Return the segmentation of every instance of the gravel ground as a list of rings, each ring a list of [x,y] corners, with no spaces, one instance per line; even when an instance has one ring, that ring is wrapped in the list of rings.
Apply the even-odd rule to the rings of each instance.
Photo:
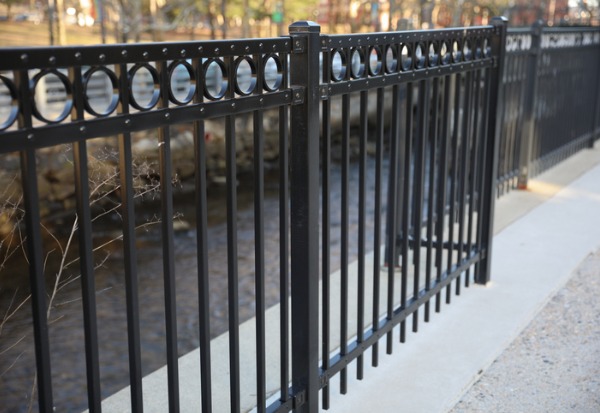
[[[558,292],[519,336],[494,362],[468,391],[450,413],[493,412],[563,412],[592,413],[600,412],[600,298],[600,250],[586,259],[575,272],[567,284]]]

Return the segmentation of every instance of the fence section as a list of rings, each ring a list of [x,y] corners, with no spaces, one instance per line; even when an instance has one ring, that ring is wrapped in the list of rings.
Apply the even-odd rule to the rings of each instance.
[[[179,348],[178,283],[185,277],[197,277],[197,312],[195,316],[200,352],[201,411],[221,411],[225,407],[212,404],[214,374],[227,374],[230,411],[240,411],[240,370],[238,238],[238,143],[249,141],[253,148],[254,260],[253,282],[256,331],[255,402],[261,412],[266,410],[265,369],[265,290],[266,276],[264,227],[266,218],[263,204],[265,188],[265,113],[276,113],[274,122],[270,119],[279,148],[281,176],[279,182],[280,201],[278,211],[280,250],[273,253],[280,264],[274,283],[279,284],[280,326],[277,337],[280,343],[279,412],[292,410],[288,389],[289,375],[288,324],[289,255],[288,108],[303,101],[306,86],[289,88],[289,58],[294,48],[289,38],[229,41],[1,50],[0,78],[11,100],[0,130],[0,154],[19,153],[26,228],[26,251],[32,296],[38,402],[33,405],[43,412],[79,409],[53,391],[66,383],[60,378],[66,360],[57,360],[51,353],[61,343],[48,319],[48,291],[52,291],[53,276],[47,272],[45,258],[49,251],[41,225],[38,162],[48,155],[44,149],[66,144],[65,155],[73,164],[77,214],[73,232],[79,241],[78,257],[81,288],[88,409],[99,413],[109,372],[102,365],[105,338],[98,334],[96,248],[99,243],[92,228],[100,217],[116,213],[121,224],[117,239],[122,241],[126,338],[128,349],[126,373],[130,390],[130,411],[143,412],[142,376],[149,372],[143,357],[149,339],[140,335],[140,320],[145,304],[139,298],[148,274],[139,274],[139,203],[135,202],[137,183],[149,174],[158,175],[156,192],[160,199],[159,217],[162,260],[164,331],[157,333],[163,343],[151,343],[165,349],[169,412],[180,411],[178,359],[182,352]],[[225,273],[229,347],[228,365],[211,366],[211,312],[217,303],[211,293],[217,280],[210,275],[206,171],[205,124],[219,119],[226,163],[226,204],[218,206],[226,211],[227,237]],[[186,126],[194,143],[187,149],[193,161],[195,177],[193,181],[196,261],[193,270],[176,270],[174,195],[180,166],[172,160],[172,148],[180,143],[176,129]],[[119,205],[99,211],[94,208],[93,194],[103,188],[90,186],[91,164],[98,148],[108,146],[110,138],[117,141],[116,189],[110,192]],[[142,140],[157,149],[157,170],[137,175],[132,147]],[[98,102],[94,100],[98,79],[111,85],[111,100]],[[37,98],[57,94],[56,103],[49,108]],[[121,339],[112,335],[107,341]],[[241,130],[240,124],[252,125]]]
[[[503,127],[498,175],[499,179],[498,191],[499,195],[513,188],[526,188],[528,179],[542,172],[583,148],[589,147],[598,138],[600,97],[598,74],[600,70],[600,31],[596,28],[549,28],[536,24],[530,29],[509,29],[506,47],[507,56],[503,84],[505,96]]]
[[[341,392],[346,393],[348,368],[354,362],[358,379],[362,379],[365,353],[372,348],[371,363],[376,366],[379,362],[379,341],[385,339],[387,354],[392,352],[395,333],[404,343],[409,322],[417,332],[421,315],[429,322],[432,310],[440,311],[442,301],[450,302],[451,295],[474,280],[485,283],[489,275],[490,214],[494,205],[489,184],[493,181],[496,125],[495,118],[504,41],[505,23],[497,19],[494,26],[463,29],[363,35],[322,36],[323,80],[320,89],[322,100],[322,250],[321,254],[322,292],[321,341],[323,408],[329,405],[329,381],[339,374]],[[331,187],[341,187],[341,199],[331,199]],[[341,113],[341,126],[333,122],[334,113]],[[331,133],[332,128],[342,131],[339,137]],[[380,254],[384,242],[387,246],[385,255]],[[367,151],[375,155],[368,159]],[[371,115],[368,108],[376,108]]]
[[[122,241],[127,372],[132,411],[143,412],[144,337],[140,332],[142,279],[139,269],[139,205],[135,200],[140,179],[132,149],[141,140],[156,148],[157,166],[142,177],[153,177],[160,203],[157,214],[160,228],[164,346],[169,411],[180,411],[179,332],[182,314],[177,304],[181,277],[195,277],[197,309],[201,406],[204,412],[224,410],[213,402],[215,374],[227,375],[228,411],[242,410],[240,343],[240,285],[253,292],[255,356],[252,398],[259,412],[314,412],[329,406],[329,383],[338,374],[345,394],[348,368],[355,363],[360,380],[368,349],[374,366],[380,362],[380,343],[391,354],[395,336],[403,343],[409,325],[416,333],[422,315],[425,322],[466,285],[489,281],[494,203],[498,191],[503,192],[595,139],[600,123],[598,68],[600,32],[589,29],[514,31],[507,38],[506,21],[496,18],[490,26],[430,31],[322,36],[319,26],[304,21],[290,25],[290,36],[274,39],[0,50],[1,109],[0,152],[18,158],[22,191],[36,356],[38,410],[70,409],[55,397],[55,388],[62,384],[51,352],[57,341],[48,319],[48,292],[51,288],[44,259],[50,251],[43,232],[38,164],[48,149],[65,144],[72,169],[77,214],[72,235],[77,236],[88,405],[91,412],[100,412],[105,382],[97,298],[95,220],[115,212]],[[177,267],[174,221],[177,176],[182,167],[172,159],[179,129],[185,126],[192,140],[195,262],[193,270]],[[226,244],[222,250],[225,284],[211,275],[207,171],[209,158],[206,139],[215,132],[223,138],[218,149],[225,159],[225,200]],[[99,187],[90,186],[94,155],[107,137],[116,141],[115,206],[98,210],[94,200]],[[241,143],[252,149],[252,252],[239,250],[238,167]],[[215,285],[223,285],[228,338],[227,365],[212,365],[211,342]],[[278,153],[277,212],[269,217],[264,208],[266,135],[274,135]],[[279,341],[276,397],[268,399],[266,364],[267,339]],[[279,324],[276,332],[265,331],[266,283],[276,283]],[[278,251],[266,259],[266,226],[276,220]],[[249,284],[240,276],[239,263],[250,255],[253,266]],[[110,91],[110,99],[96,99],[99,85]],[[51,93],[52,107],[43,104]]]

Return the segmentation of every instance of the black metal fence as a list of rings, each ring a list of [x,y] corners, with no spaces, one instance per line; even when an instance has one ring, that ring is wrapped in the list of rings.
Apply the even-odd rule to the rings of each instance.
[[[429,31],[321,36],[319,26],[304,22],[292,24],[289,36],[270,39],[81,47],[14,49],[0,50],[0,76],[10,103],[3,105],[0,139],[0,153],[18,157],[31,297],[37,380],[37,409],[48,413],[62,404],[55,390],[63,382],[52,366],[53,328],[48,319],[47,245],[44,235],[38,166],[46,148],[67,144],[73,168],[80,282],[84,333],[87,404],[90,411],[99,412],[106,394],[101,359],[105,339],[97,334],[103,322],[97,311],[95,218],[98,212],[90,202],[97,188],[90,188],[90,164],[97,139],[115,135],[118,157],[115,196],[122,250],[125,287],[128,380],[132,411],[143,412],[144,338],[140,332],[140,289],[138,204],[134,201],[137,180],[132,149],[138,133],[149,134],[158,154],[157,171],[164,307],[164,346],[166,355],[169,411],[180,411],[180,388],[177,289],[183,275],[196,278],[200,384],[201,411],[241,411],[240,304],[239,193],[237,162],[241,135],[249,134],[252,150],[252,281],[256,355],[253,395],[258,412],[314,412],[329,404],[329,381],[339,374],[344,394],[349,366],[356,362],[358,378],[362,378],[365,353],[371,349],[371,364],[378,365],[381,341],[391,353],[395,336],[405,342],[408,321],[417,332],[421,313],[425,321],[465,285],[489,281],[493,218],[501,128],[502,94],[514,98],[510,83],[501,88],[504,70],[515,75],[525,64],[504,65],[506,22],[496,18],[491,26]],[[216,118],[222,120],[225,167],[226,255],[228,346],[228,367],[211,365],[212,284],[209,228],[206,127]],[[187,124],[192,132],[194,237],[196,264],[186,275],[177,270],[174,222],[174,180],[180,166],[171,161],[176,127]],[[278,150],[277,214],[265,214],[265,138],[275,133]],[[266,363],[267,340],[279,340],[278,397],[268,398]],[[279,304],[277,332],[266,332],[266,283],[276,283]],[[58,109],[44,109],[36,96],[44,77],[59,85]],[[112,98],[103,103],[92,102],[91,86],[100,76],[110,87]],[[266,224],[276,220],[279,250],[265,258]],[[227,389],[213,388],[214,370],[227,370]],[[504,140],[504,163],[522,126],[511,126],[511,144]],[[229,408],[213,403],[215,391],[228,392]],[[540,144],[540,158],[553,155],[558,143]],[[550,103],[540,97],[540,125],[545,122]],[[580,82],[592,82],[592,69],[573,76]],[[142,74],[148,87],[142,91],[133,86]],[[551,51],[543,55],[546,68],[554,58]],[[251,127],[242,131],[239,122],[243,117]],[[274,281],[266,267],[278,267]]]
[[[329,381],[339,374],[341,392],[346,393],[348,366],[355,361],[357,378],[362,380],[365,352],[372,348],[371,364],[379,364],[379,341],[385,339],[386,353],[392,353],[395,333],[400,343],[406,340],[407,322],[416,333],[422,313],[426,323],[431,317],[431,306],[440,311],[442,301],[450,302],[453,288],[458,295],[463,284],[468,286],[472,280],[485,284],[489,276],[489,251],[491,239],[492,188],[494,180],[495,118],[505,30],[504,22],[497,20],[494,26],[440,31],[320,37],[325,62],[320,92],[322,103],[322,245],[321,258],[322,287],[321,376],[307,379],[309,395],[323,387],[323,408],[329,405]],[[342,120],[341,151],[341,174],[332,177],[330,118],[335,102],[333,98],[341,95]],[[351,106],[358,107],[359,117],[356,128],[360,145],[357,153],[359,182],[353,189],[348,184],[352,133]],[[374,183],[368,186],[367,146],[370,136],[374,138]],[[365,55],[377,56],[366,64],[349,64],[347,70],[330,75],[331,61],[362,62]],[[329,194],[334,185],[341,185],[342,199],[333,206]],[[386,219],[386,237],[387,253],[380,255],[383,238],[380,225]],[[369,127],[368,107],[377,106],[374,128]],[[354,238],[357,263],[351,266],[349,243]],[[339,257],[340,273],[331,275],[332,257]],[[383,184],[384,151],[386,147],[388,184]],[[358,214],[358,226],[353,228],[347,224],[352,213]],[[315,324],[307,326],[306,337],[318,335]],[[307,411],[316,411],[318,403],[309,396]],[[317,358],[305,359],[300,363],[316,366]],[[340,231],[339,242],[331,243],[331,234]],[[373,235],[369,236],[368,222],[373,222]],[[387,216],[379,213],[385,203]],[[373,200],[373,207],[367,207],[367,200]],[[385,102],[392,104],[386,113]]]
[[[503,130],[501,136],[498,192],[499,196],[513,188],[526,188],[528,180],[583,148],[591,146],[600,135],[599,96],[600,76],[600,30],[596,28],[549,28],[538,24],[529,29],[510,29],[507,36],[505,72],[503,82],[505,100]]]

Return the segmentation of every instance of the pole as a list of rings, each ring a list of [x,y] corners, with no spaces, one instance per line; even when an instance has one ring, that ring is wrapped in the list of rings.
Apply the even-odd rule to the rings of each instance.
[[[290,57],[290,81],[296,103],[291,108],[291,165],[290,174],[291,200],[290,209],[291,227],[291,290],[292,312],[292,382],[296,413],[312,413],[318,411],[319,375],[319,332],[318,328],[319,310],[319,230],[319,108],[320,98],[319,89],[320,79],[319,72],[320,26],[314,22],[302,21],[291,24],[289,28],[294,50]]]

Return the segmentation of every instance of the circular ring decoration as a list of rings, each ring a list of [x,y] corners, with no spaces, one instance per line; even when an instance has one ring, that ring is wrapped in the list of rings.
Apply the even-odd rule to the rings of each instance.
[[[402,44],[401,47],[400,51],[401,69],[403,71],[407,71],[412,69],[413,63],[411,47],[407,44]]]
[[[485,58],[487,58],[491,56],[491,50],[490,41],[487,37],[485,38],[484,38],[482,42],[483,56]]]
[[[224,97],[228,87],[227,74],[226,66],[223,61],[217,58],[208,58],[203,65],[203,88],[205,97],[210,100],[218,100]]]
[[[354,48],[351,52],[351,78],[357,79],[363,77],[365,73],[365,58],[363,50],[359,48]]]
[[[462,58],[462,54],[460,50],[460,46],[458,40],[454,40],[452,43],[452,63],[456,63],[460,62]]]
[[[398,69],[398,62],[397,49],[393,45],[389,45],[386,47],[385,60],[385,69],[386,73],[395,73]]]
[[[444,41],[441,45],[440,52],[440,62],[442,65],[446,65],[450,63],[452,59],[452,56],[450,52],[450,48],[448,42]]]
[[[283,82],[283,66],[279,57],[277,54],[266,54],[263,59],[263,75],[264,73],[263,89],[268,92],[274,92],[278,90],[281,86]]]
[[[158,102],[160,98],[160,91],[158,71],[147,63],[138,63],[131,68],[128,73],[129,77],[129,84],[130,104],[136,109],[142,111],[147,111],[153,108]],[[136,100],[136,92],[145,93],[138,88],[144,87],[143,82],[139,87],[134,81],[136,75],[142,77],[144,72],[145,70],[150,74],[152,82],[152,92],[147,104],[143,106],[139,101],[139,96]]]
[[[372,46],[369,51],[369,75],[373,76],[381,74],[383,66],[382,57],[382,49],[378,46]]]
[[[421,43],[417,43],[415,47],[414,54],[415,64],[415,68],[418,69],[424,68],[426,64],[425,45]]]
[[[174,61],[170,64],[168,69],[169,77],[169,100],[179,106],[185,105],[191,102],[196,92],[196,79],[194,70],[191,64],[184,60],[177,60],[179,61]],[[184,98],[182,99],[178,97],[176,92],[174,89],[176,78],[174,78],[178,70],[180,71],[184,70],[188,77],[188,88]]]
[[[437,43],[433,42],[431,42],[429,46],[428,63],[430,67],[434,67],[438,65],[440,61],[439,47]]]
[[[67,76],[55,69],[51,69],[47,70],[44,70],[35,75],[31,81],[30,88],[33,100],[33,115],[39,120],[48,124],[59,123],[68,117],[73,107],[72,90],[71,84]],[[43,82],[44,84],[48,81],[50,76],[56,76],[64,88],[65,98],[64,105],[58,116],[53,119],[50,119],[46,116],[49,114],[44,114],[42,108],[38,107],[36,100],[37,88],[42,85],[41,80],[48,76]],[[55,88],[44,90],[45,97],[44,100],[44,105],[49,107],[55,104],[60,104],[61,97],[57,95],[61,92]]]
[[[483,48],[482,50],[483,44],[483,39],[477,38],[479,39],[475,39],[475,43],[476,47],[475,48],[474,58],[477,59],[481,59],[483,56]]]
[[[331,55],[330,73],[332,81],[339,81],[344,80],[346,76],[347,66],[346,58],[345,54],[339,50],[334,50]]]
[[[84,96],[84,106],[86,111],[96,117],[105,117],[110,115],[117,108],[119,100],[118,85],[118,81],[115,73],[103,66],[94,66],[85,72],[82,79]],[[98,110],[92,105],[90,96],[88,94],[88,89],[90,81],[94,78],[96,74],[107,77],[110,82],[110,85],[112,89],[112,93],[110,101],[104,110]]]
[[[0,74],[0,79],[8,91],[9,95],[11,99],[11,104],[9,113],[4,122],[0,123],[0,131],[8,129],[16,120],[18,116],[19,110],[16,85],[11,80],[4,76]]]
[[[248,96],[256,89],[257,81],[257,70],[253,60],[248,56],[239,56],[234,62],[234,70],[236,75],[234,81],[235,90],[237,94],[244,96]]]
[[[469,39],[465,39],[463,45],[463,56],[465,61],[469,61],[473,58],[472,45],[472,40]]]

